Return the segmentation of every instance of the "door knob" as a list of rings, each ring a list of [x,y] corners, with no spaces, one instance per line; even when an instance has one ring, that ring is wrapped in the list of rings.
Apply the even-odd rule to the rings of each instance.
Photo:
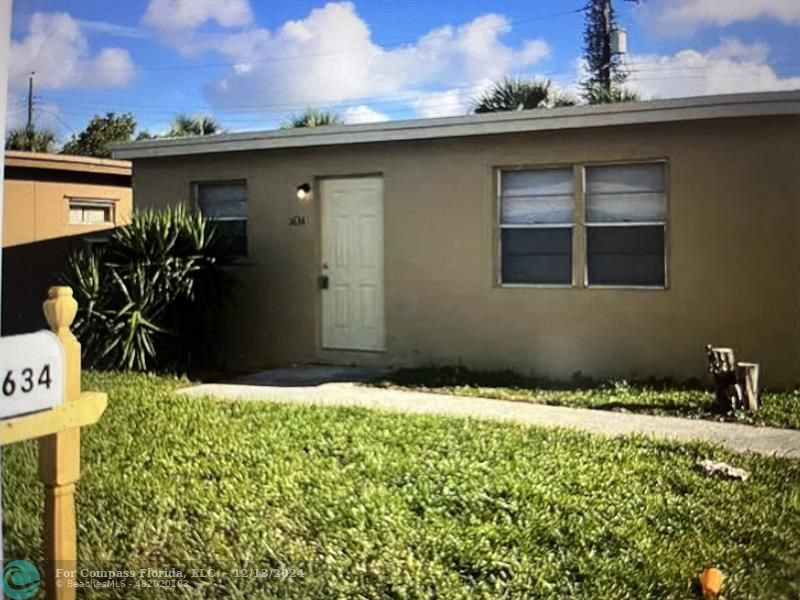
[[[329,287],[329,277],[326,275],[320,275],[318,279],[320,289],[328,289]]]

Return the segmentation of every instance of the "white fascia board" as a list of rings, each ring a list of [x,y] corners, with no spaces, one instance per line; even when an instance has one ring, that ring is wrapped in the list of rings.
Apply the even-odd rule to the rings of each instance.
[[[536,110],[433,119],[398,121],[384,123],[214,135],[203,137],[138,141],[113,147],[114,159],[132,159],[242,151],[447,138],[566,129],[600,127],[709,119],[800,114],[800,91],[789,91],[704,97]]]

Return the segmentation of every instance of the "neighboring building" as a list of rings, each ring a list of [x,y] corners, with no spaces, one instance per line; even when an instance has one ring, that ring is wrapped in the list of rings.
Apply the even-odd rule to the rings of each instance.
[[[85,234],[115,227],[126,222],[130,218],[132,197],[131,184],[131,162],[75,156],[11,151],[5,151],[5,166],[3,232],[3,248],[39,241]]]
[[[761,362],[764,384],[789,387],[800,380],[800,275],[800,92],[779,92],[563,108],[438,119],[137,142],[116,148],[115,156],[133,160],[137,207],[179,202],[197,206],[239,241],[243,256],[234,271],[241,281],[221,345],[230,365],[242,368],[305,362],[395,365],[460,364],[485,369],[509,368],[566,380],[576,373],[596,378],[703,377],[706,371],[705,343],[734,346],[741,359]]]
[[[6,151],[5,156],[3,235],[3,333],[7,335],[37,329],[45,325],[39,308],[49,286],[56,282],[64,268],[64,261],[70,249],[101,239],[104,231],[129,221],[132,207],[131,162],[52,154]]]

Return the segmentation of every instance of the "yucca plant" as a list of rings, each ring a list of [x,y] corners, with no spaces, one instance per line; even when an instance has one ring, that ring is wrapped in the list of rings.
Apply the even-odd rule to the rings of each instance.
[[[224,302],[231,283],[220,266],[229,260],[212,224],[199,214],[178,206],[159,211],[142,211],[134,213],[130,224],[113,231],[107,244],[96,250],[82,250],[69,256],[65,279],[74,289],[80,308],[75,328],[83,347],[84,359],[88,366],[142,371],[158,367],[184,368],[211,359],[205,349],[212,348],[207,339],[212,333],[216,314]]]

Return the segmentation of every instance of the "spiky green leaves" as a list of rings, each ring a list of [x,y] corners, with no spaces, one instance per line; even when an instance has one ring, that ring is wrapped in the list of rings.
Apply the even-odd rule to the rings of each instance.
[[[143,370],[161,366],[186,366],[199,357],[197,349],[207,347],[202,338],[209,333],[215,312],[224,300],[228,287],[225,275],[219,268],[228,258],[213,226],[199,214],[178,206],[159,211],[145,211],[134,213],[130,224],[113,231],[107,244],[93,251],[84,250],[69,256],[66,280],[73,288],[80,308],[75,328],[83,347],[84,359],[88,365],[105,368]]]
[[[523,79],[506,77],[496,83],[481,96],[473,102],[472,110],[476,113],[523,110],[575,105],[575,102],[570,97],[554,89],[550,80],[544,79]]]

